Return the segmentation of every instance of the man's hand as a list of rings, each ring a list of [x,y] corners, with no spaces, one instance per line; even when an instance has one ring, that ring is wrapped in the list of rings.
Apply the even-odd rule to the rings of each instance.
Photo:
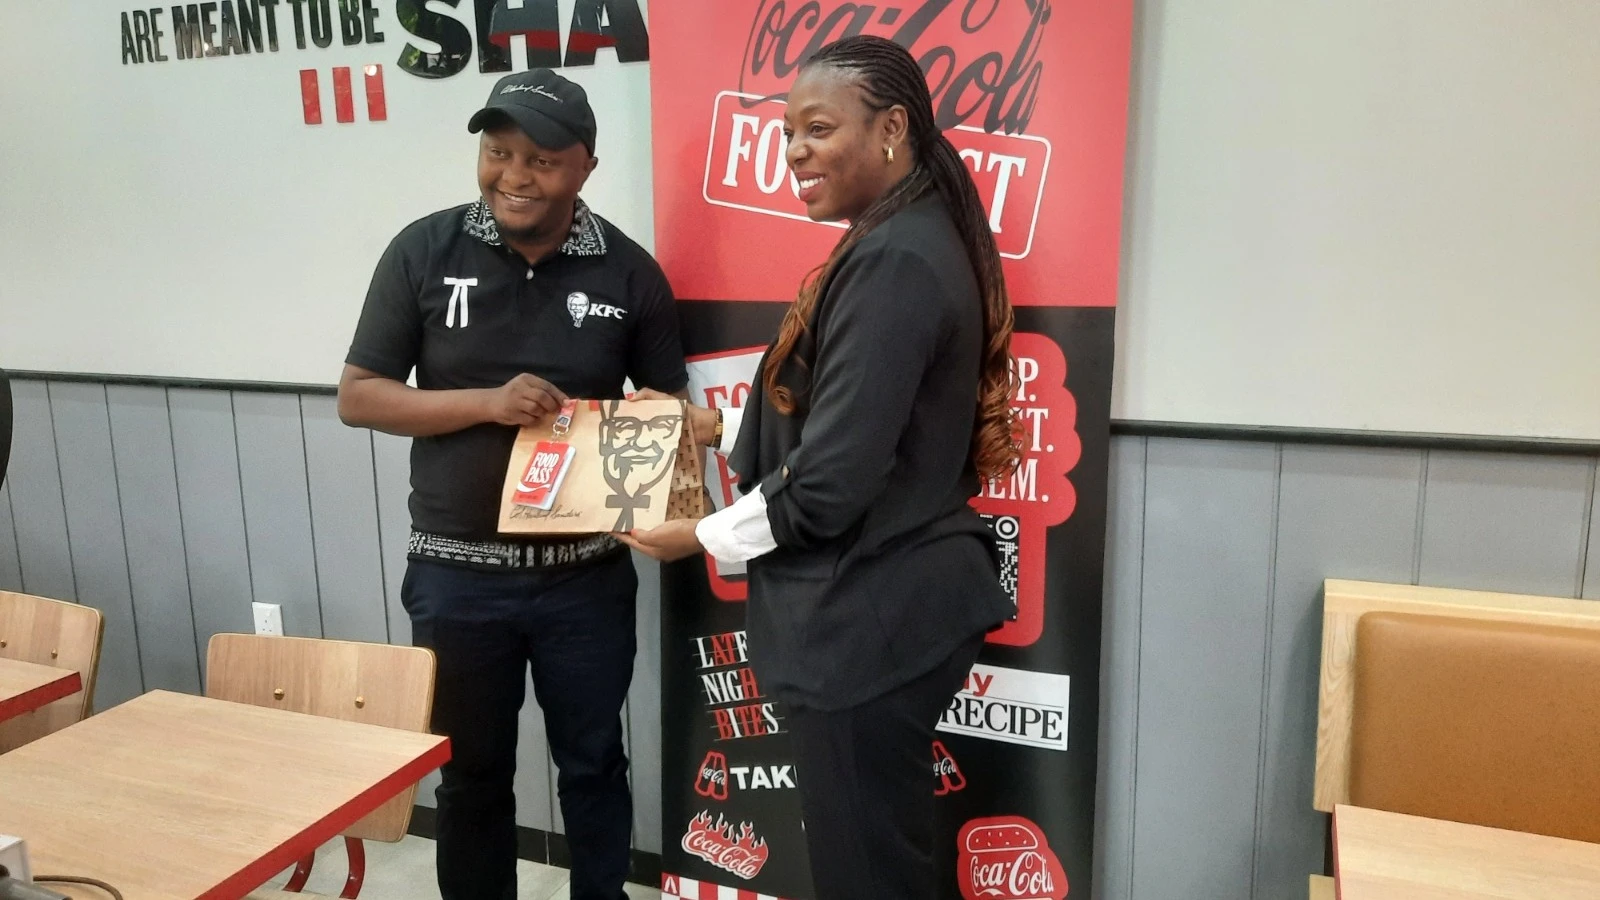
[[[535,426],[547,416],[555,415],[568,400],[566,395],[549,382],[539,377],[524,373],[517,376],[501,387],[488,392],[486,398],[486,419],[502,425],[515,426]]]
[[[632,531],[615,535],[619,540],[638,551],[663,562],[673,562],[703,552],[703,548],[697,536],[695,528],[700,519],[678,519],[669,521],[653,529]]]
[[[348,364],[344,368],[338,392],[338,412],[344,424],[412,437],[426,437],[447,434],[490,422],[512,425],[533,424],[549,410],[558,411],[566,396],[542,379],[523,374],[498,388],[420,390],[394,378]]]
[[[702,447],[710,445],[714,437],[718,415],[717,411],[689,403],[687,407],[688,422],[695,445]],[[646,388],[638,391],[631,398],[635,400],[680,400],[684,398],[663,393],[652,389]]]

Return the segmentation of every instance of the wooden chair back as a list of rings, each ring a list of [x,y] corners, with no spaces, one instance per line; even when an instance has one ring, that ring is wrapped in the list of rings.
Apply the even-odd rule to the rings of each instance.
[[[372,643],[305,638],[223,633],[215,635],[209,643],[205,693],[208,697],[308,714],[426,733],[429,727],[435,677],[435,657],[429,649]],[[412,812],[416,785],[410,787],[343,833],[347,837],[394,843],[404,838]]]
[[[103,638],[104,620],[100,611],[88,606],[19,593],[0,591],[0,657],[76,670],[82,682],[82,690],[31,712],[0,723],[0,753],[22,746],[77,722],[92,713],[94,688]]]

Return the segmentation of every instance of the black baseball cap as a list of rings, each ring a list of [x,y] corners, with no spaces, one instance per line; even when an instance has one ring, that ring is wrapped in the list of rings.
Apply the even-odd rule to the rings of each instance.
[[[537,144],[549,150],[561,150],[580,142],[593,155],[596,136],[595,117],[582,87],[547,68],[540,68],[506,76],[497,81],[485,106],[472,116],[468,124],[469,133],[477,133],[494,124],[496,119],[507,118],[516,124]]]

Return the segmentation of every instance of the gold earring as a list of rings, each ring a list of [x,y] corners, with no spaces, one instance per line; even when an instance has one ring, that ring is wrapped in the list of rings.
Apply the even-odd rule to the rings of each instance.
[[[885,148],[886,158],[887,163],[892,164],[894,161],[894,151],[892,146],[890,146]]]

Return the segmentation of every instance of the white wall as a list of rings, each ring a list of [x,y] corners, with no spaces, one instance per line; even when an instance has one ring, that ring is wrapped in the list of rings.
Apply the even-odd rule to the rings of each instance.
[[[1115,416],[1137,419],[1600,439],[1600,103],[1600,4],[1589,0],[1223,0],[1148,0],[1139,5]]]
[[[383,43],[296,50],[289,4],[278,5],[279,53],[129,65],[120,62],[120,13],[134,5],[6,0],[0,70],[0,273],[0,364],[6,368],[330,384],[336,381],[374,265],[393,234],[417,217],[476,198],[476,138],[465,125],[502,73],[479,74],[476,61],[454,77],[424,80],[394,64],[410,37],[396,17],[394,0],[375,0]],[[600,50],[595,65],[560,70],[587,88],[598,119],[600,165],[584,194],[593,207],[647,246],[652,245],[648,64],[618,64],[614,53]],[[356,123],[335,124],[331,67],[353,65]],[[388,121],[367,122],[361,66],[383,64]],[[319,68],[324,125],[304,125],[298,72]],[[431,8],[472,24],[472,1],[455,9],[436,3]],[[165,54],[175,55],[170,7],[164,7]],[[575,3],[561,0],[563,46]],[[515,66],[523,69],[519,37]]]

